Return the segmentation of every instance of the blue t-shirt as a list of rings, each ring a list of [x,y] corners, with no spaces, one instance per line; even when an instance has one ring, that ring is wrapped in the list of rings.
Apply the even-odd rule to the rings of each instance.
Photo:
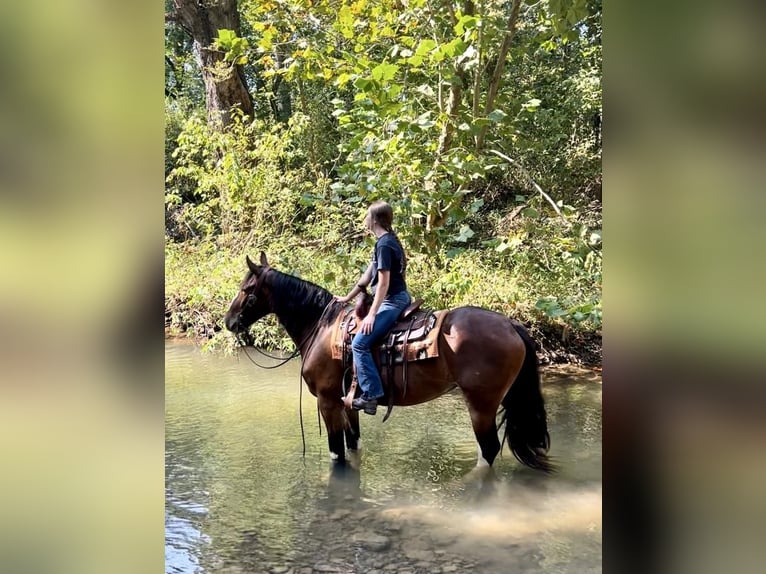
[[[374,293],[378,280],[378,270],[386,270],[390,271],[390,276],[389,287],[387,295],[393,295],[407,290],[405,279],[406,267],[406,260],[402,248],[400,244],[393,234],[387,233],[379,238],[376,243],[373,255],[373,271],[371,284]]]

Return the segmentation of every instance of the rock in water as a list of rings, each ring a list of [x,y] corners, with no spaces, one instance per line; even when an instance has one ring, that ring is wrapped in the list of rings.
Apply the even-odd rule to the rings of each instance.
[[[386,549],[390,546],[390,539],[384,536],[370,532],[364,532],[353,535],[353,540],[355,543],[360,544],[363,548],[374,551],[382,551]]]

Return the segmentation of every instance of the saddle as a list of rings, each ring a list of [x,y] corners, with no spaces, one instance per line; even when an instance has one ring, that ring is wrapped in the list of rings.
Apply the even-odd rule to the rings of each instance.
[[[407,365],[411,362],[425,360],[439,356],[438,337],[446,312],[420,308],[424,300],[419,299],[406,308],[378,346],[373,349],[373,358],[379,370],[388,404],[388,411],[383,419],[384,423],[390,415],[393,406],[394,394],[393,389],[397,381],[401,382],[403,396],[407,392]],[[339,314],[333,331],[332,346],[332,358],[341,360],[345,369],[353,371],[353,359],[351,349],[352,339],[370,308],[371,296],[365,292],[358,296],[356,307],[348,307]]]

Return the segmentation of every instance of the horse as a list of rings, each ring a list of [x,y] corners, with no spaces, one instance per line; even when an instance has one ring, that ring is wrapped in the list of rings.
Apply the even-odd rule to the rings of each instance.
[[[407,367],[408,384],[405,391],[397,376],[388,391],[393,393],[393,405],[408,406],[432,400],[457,387],[463,392],[478,446],[477,467],[491,467],[502,446],[497,430],[505,425],[503,438],[516,458],[526,466],[549,473],[556,469],[548,456],[550,440],[534,342],[523,325],[499,313],[479,307],[465,306],[448,310],[438,337],[438,356],[410,363]],[[270,267],[265,253],[261,251],[259,266],[246,256],[248,270],[224,318],[226,329],[238,335],[248,333],[250,325],[273,312],[295,344],[302,360],[302,376],[309,390],[318,400],[318,407],[326,426],[331,460],[345,462],[345,446],[351,455],[359,451],[360,439],[359,412],[346,408],[342,400],[344,370],[342,360],[333,358],[331,346],[335,320],[345,307],[332,293],[317,285]]]

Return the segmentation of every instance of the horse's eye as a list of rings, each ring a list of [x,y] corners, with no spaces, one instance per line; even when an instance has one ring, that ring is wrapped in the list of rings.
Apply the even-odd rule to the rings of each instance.
[[[257,296],[255,294],[251,293],[249,295],[248,293],[245,303],[246,307],[247,306],[254,304],[257,300]]]

